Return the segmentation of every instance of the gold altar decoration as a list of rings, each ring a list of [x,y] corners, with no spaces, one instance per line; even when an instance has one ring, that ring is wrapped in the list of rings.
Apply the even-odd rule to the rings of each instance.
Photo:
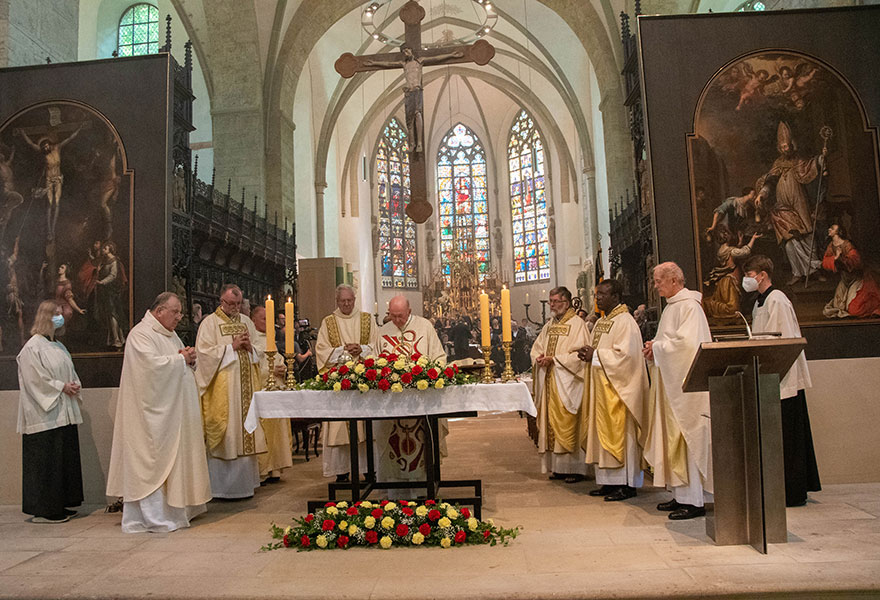
[[[494,269],[485,274],[481,280],[477,263],[463,259],[455,251],[449,264],[452,285],[447,285],[447,280],[441,269],[436,270],[431,279],[423,288],[423,314],[426,318],[453,317],[468,315],[474,318],[479,315],[479,294],[482,289],[489,295],[491,316],[500,315],[501,309],[501,288],[506,284],[510,287]]]

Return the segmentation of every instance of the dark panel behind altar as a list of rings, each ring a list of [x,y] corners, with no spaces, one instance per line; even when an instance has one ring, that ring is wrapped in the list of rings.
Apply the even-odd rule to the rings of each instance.
[[[880,200],[877,158],[877,127],[880,123],[880,79],[875,75],[880,53],[875,37],[880,29],[880,7],[856,7],[839,9],[639,17],[639,34],[645,112],[655,203],[658,261],[673,260],[682,266],[690,288],[702,290],[714,252],[695,232],[705,230],[705,219],[722,199],[739,195],[741,187],[754,186],[759,176],[770,170],[776,151],[777,123],[760,127],[769,131],[755,133],[761,110],[779,121],[804,122],[819,91],[805,103],[794,96],[785,97],[786,107],[779,97],[787,83],[778,77],[754,97],[731,85],[723,87],[725,73],[748,58],[752,65],[770,65],[769,60],[780,54],[803,55],[824,65],[827,73],[842,75],[837,88],[851,90],[854,105],[863,107],[867,125],[858,146],[847,140],[853,126],[838,116],[828,156],[839,158],[842,149],[849,172],[856,172],[853,148],[871,151],[864,165],[870,175],[850,177],[853,194],[844,217],[852,219],[860,237],[854,241],[865,262],[877,269],[880,255]],[[821,308],[833,295],[835,278],[826,283],[813,280],[807,293],[785,287],[785,281],[793,274],[772,232],[756,241],[755,252],[770,254],[781,274],[773,279],[794,299],[805,337],[811,342],[807,349],[807,358],[816,359],[880,355],[880,319],[826,318]],[[695,198],[701,175],[693,139],[700,140],[698,121],[712,91],[711,84],[718,84],[716,99],[725,91],[729,93],[727,123],[734,123],[734,141],[740,117],[744,133],[742,151],[749,148],[762,157],[752,162],[764,164],[763,173],[743,167],[708,143],[709,153],[716,161],[720,185],[709,209],[701,211]],[[809,129],[813,139],[796,131],[803,154],[818,155],[823,141]],[[816,245],[820,258],[828,242],[825,234],[828,224],[817,224]],[[741,310],[748,315],[754,299],[742,298]],[[835,207],[829,200],[824,218],[830,223]],[[818,181],[805,186],[808,195],[818,193]],[[775,69],[768,66],[768,77],[780,72],[781,58]],[[746,140],[763,142],[750,147]],[[758,74],[745,67],[742,72]]]
[[[140,318],[158,292],[167,289],[170,260],[170,220],[168,206],[170,163],[170,117],[169,54],[160,54],[141,57],[0,69],[0,152],[6,161],[14,148],[14,160],[10,163],[18,197],[1,191],[0,205],[5,224],[0,220],[0,253],[3,259],[3,348],[0,352],[0,389],[18,388],[15,357],[28,334],[36,307],[43,299],[58,298],[69,324],[62,340],[73,355],[76,369],[86,387],[117,387],[122,363],[121,339]],[[25,138],[39,145],[42,137],[57,145],[61,161],[60,193],[45,180],[45,162]],[[112,274],[111,262],[116,264],[113,285],[99,286],[96,278]],[[110,241],[117,248],[118,260],[109,259],[104,249]],[[17,290],[14,298],[9,295],[9,283]]]

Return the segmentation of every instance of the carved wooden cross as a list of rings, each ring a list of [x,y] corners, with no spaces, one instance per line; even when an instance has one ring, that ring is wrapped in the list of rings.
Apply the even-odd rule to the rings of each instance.
[[[482,66],[486,64],[494,57],[495,48],[485,40],[478,40],[474,44],[423,49],[421,43],[421,22],[427,13],[415,0],[410,0],[399,10],[399,15],[405,26],[405,42],[398,52],[359,56],[348,53],[343,54],[335,63],[335,69],[343,78],[349,78],[360,72],[400,68],[404,70],[404,94],[410,165],[410,201],[405,212],[415,223],[424,223],[432,213],[432,207],[427,198],[425,149],[426,151],[423,116],[422,67],[472,62]]]

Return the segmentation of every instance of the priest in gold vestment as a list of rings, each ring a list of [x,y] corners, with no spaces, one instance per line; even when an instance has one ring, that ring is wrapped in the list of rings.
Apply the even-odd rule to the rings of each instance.
[[[542,473],[551,472],[550,479],[564,479],[568,484],[583,480],[587,472],[584,452],[581,446],[581,410],[584,388],[585,365],[578,356],[578,351],[589,342],[589,333],[586,322],[578,317],[571,305],[571,292],[563,286],[550,290],[549,301],[552,317],[544,326],[532,347],[531,354],[533,366],[533,395],[537,408],[538,450],[542,458]]]
[[[667,305],[662,313],[655,338],[645,343],[644,356],[652,362],[645,459],[653,468],[653,484],[660,487],[665,486],[673,491],[673,499],[659,504],[656,509],[668,512],[671,520],[688,519],[705,515],[704,492],[713,493],[709,392],[683,392],[682,386],[701,342],[711,342],[711,333],[701,303],[701,293],[684,288],[684,272],[673,262],[659,264],[653,271],[654,285],[660,296],[667,299]]]
[[[258,455],[258,461],[261,480],[265,483],[275,483],[279,481],[283,470],[292,466],[292,447],[290,419],[286,418],[259,419],[266,439],[267,452]],[[279,383],[283,383],[285,372],[284,360],[280,352],[274,355],[271,375],[266,352],[267,343],[266,318],[265,307],[258,305],[252,309],[251,316],[256,332],[253,341],[253,347],[260,358],[259,367],[259,374],[260,380],[264,385],[270,375]],[[272,330],[271,335],[276,335]]]
[[[424,461],[424,444],[430,442],[427,420],[423,418],[375,421],[374,426],[378,460],[378,476],[382,481],[409,480],[424,480],[426,476]],[[378,330],[378,352],[383,353],[392,353],[402,357],[410,357],[417,352],[430,361],[446,362],[446,354],[431,322],[422,317],[412,315],[408,300],[400,294],[389,301],[388,312],[391,319]],[[439,419],[440,457],[447,455],[445,439],[449,429],[446,419]]]
[[[351,286],[343,284],[336,288],[336,310],[321,321],[315,348],[318,369],[322,372],[332,367],[373,354],[376,346],[376,328],[372,315],[355,309],[355,292]],[[350,440],[348,423],[343,420],[322,423],[323,474],[326,478],[335,476],[339,482],[348,479],[350,468]],[[366,464],[365,434],[362,422],[358,428],[360,463],[362,470]]]
[[[621,303],[622,287],[618,280],[608,278],[596,285],[596,305],[604,315],[593,326],[590,344],[581,350],[579,357],[590,365],[585,385],[585,405],[582,413],[587,419],[582,431],[587,463],[595,465],[596,482],[600,487],[589,492],[590,496],[604,496],[605,501],[618,501],[634,497],[643,483],[641,433],[646,422],[645,409],[649,386],[646,367],[642,351],[642,340],[639,327],[626,305]]]
[[[197,362],[196,377],[201,401],[212,493],[214,497],[230,499],[251,497],[260,484],[257,454],[266,452],[265,436],[260,426],[251,434],[242,427],[254,392],[261,388],[259,373],[259,357],[253,347],[256,331],[251,320],[240,313],[243,292],[236,285],[226,284],[221,288],[220,305],[215,312],[204,317],[200,324],[196,341]]]

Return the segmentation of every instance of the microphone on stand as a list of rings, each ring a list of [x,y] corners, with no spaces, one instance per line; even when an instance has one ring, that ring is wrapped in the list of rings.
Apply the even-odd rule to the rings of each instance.
[[[753,339],[753,337],[751,329],[748,322],[744,316],[740,311],[736,311],[735,314],[739,316],[743,321],[745,325],[749,340]]]

